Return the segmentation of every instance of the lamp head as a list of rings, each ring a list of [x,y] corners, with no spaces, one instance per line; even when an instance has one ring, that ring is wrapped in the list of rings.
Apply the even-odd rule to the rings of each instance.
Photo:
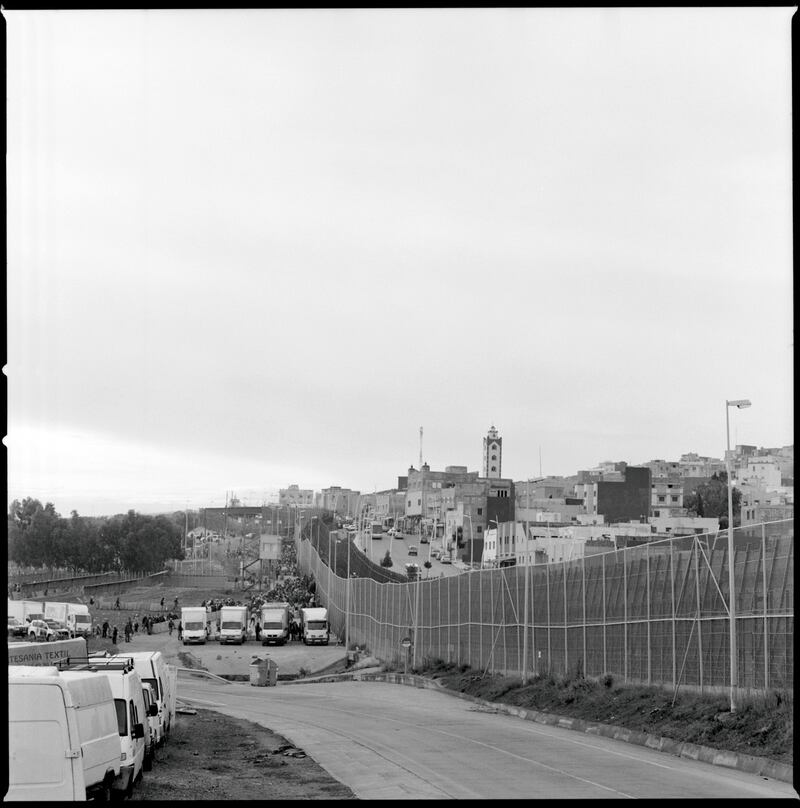
[[[750,407],[752,403],[746,399],[742,399],[740,400],[736,400],[726,401],[726,406],[734,406],[740,409]]]

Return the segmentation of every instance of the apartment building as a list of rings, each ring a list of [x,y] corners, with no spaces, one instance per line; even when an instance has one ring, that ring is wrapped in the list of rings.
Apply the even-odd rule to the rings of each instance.
[[[279,505],[282,507],[290,506],[307,507],[313,507],[315,500],[315,492],[311,489],[300,489],[297,484],[292,484],[284,489],[279,489]]]
[[[319,508],[332,511],[341,516],[355,516],[362,497],[361,492],[338,486],[331,486],[322,490],[318,496],[317,505]]]
[[[575,497],[583,502],[586,514],[605,517],[606,523],[636,521],[649,516],[651,497],[651,470],[646,467],[633,467],[623,463],[614,464],[615,468],[598,471],[592,470],[579,472],[578,481],[575,486]]]

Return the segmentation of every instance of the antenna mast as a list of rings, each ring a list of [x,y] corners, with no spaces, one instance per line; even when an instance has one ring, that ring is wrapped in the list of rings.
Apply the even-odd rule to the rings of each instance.
[[[421,470],[423,463],[423,452],[422,448],[423,434],[423,428],[421,425],[419,431],[420,441],[420,445],[419,464]]]

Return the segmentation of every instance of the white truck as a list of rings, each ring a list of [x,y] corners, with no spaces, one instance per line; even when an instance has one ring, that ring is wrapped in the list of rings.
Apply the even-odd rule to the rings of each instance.
[[[68,628],[71,638],[80,636],[87,638],[92,636],[92,621],[87,605],[81,604],[58,602],[45,602],[44,607],[45,619],[53,619],[61,621]]]
[[[207,607],[201,606],[193,607],[181,607],[181,617],[183,637],[183,644],[196,643],[205,644],[208,638],[209,632]]]
[[[248,618],[248,610],[246,606],[222,606],[220,614],[220,636],[219,640],[221,644],[234,643],[242,644],[247,640]]]
[[[45,615],[43,605],[41,602],[25,600],[16,600],[8,599],[8,615],[17,617],[22,623],[29,623],[32,619],[45,620]]]
[[[262,646],[272,643],[284,645],[289,637],[289,617],[290,607],[288,602],[274,602],[263,604],[260,612],[261,638]]]
[[[326,608],[322,607],[306,607],[301,609],[302,631],[302,635],[303,641],[306,645],[315,643],[327,645],[329,642],[329,634],[328,613]]]
[[[83,801],[96,798],[106,801],[110,798],[112,785],[121,773],[121,750],[116,711],[110,684],[107,678],[88,673],[73,676],[67,682],[55,667],[8,666],[9,746],[8,790],[4,799],[14,801]]]

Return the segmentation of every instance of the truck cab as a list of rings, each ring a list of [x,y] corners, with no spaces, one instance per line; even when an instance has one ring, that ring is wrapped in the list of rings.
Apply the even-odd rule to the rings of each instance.
[[[329,644],[329,626],[327,609],[322,607],[307,607],[302,609],[301,613],[302,617],[302,636],[304,644]]]

